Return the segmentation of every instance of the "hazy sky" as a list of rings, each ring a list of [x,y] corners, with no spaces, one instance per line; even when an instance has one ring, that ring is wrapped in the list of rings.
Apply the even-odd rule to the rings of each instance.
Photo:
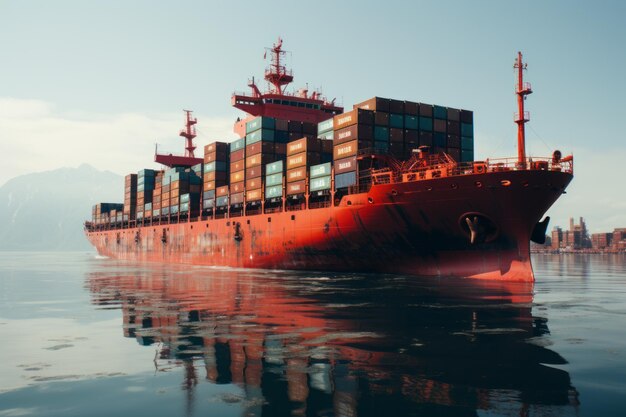
[[[529,155],[549,156],[555,148],[575,155],[575,178],[567,193],[550,211],[554,224],[567,225],[567,216],[585,217],[592,232],[626,226],[626,187],[617,168],[626,162],[626,81],[626,1],[386,1],[246,2],[176,1],[0,0],[0,186],[16,175],[85,163],[122,174],[153,166],[154,143],[169,151],[183,152],[183,140],[176,135],[182,125],[183,109],[193,109],[199,120],[198,147],[215,139],[232,140],[232,122],[240,113],[229,105],[233,90],[245,90],[248,77],[262,78],[264,49],[282,35],[295,76],[294,88],[321,89],[330,98],[335,97],[346,107],[375,95],[471,109],[475,111],[476,159],[516,156],[516,140],[513,60],[520,49],[528,63],[527,79],[535,90],[526,102],[532,118],[527,131]]]

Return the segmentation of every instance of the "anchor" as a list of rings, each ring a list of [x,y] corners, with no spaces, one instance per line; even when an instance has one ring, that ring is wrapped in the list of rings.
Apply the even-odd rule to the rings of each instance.
[[[546,232],[550,218],[548,215],[544,220],[539,222],[534,226],[531,236],[531,241],[540,244],[545,244],[546,240]]]
[[[241,241],[243,237],[241,233],[241,226],[239,222],[236,222],[234,225],[234,239],[239,242],[240,241]]]

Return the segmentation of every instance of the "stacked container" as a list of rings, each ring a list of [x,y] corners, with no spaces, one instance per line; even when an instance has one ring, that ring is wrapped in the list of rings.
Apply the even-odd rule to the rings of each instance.
[[[379,151],[389,153],[400,159],[408,159],[411,155],[412,151],[422,145],[430,146],[434,153],[446,152],[458,161],[473,161],[473,117],[471,111],[457,109],[427,104],[374,97],[361,103],[354,105],[355,109],[369,110],[374,112],[373,147]],[[335,122],[339,118],[349,114],[345,113],[335,117]],[[359,132],[359,138],[364,136]],[[339,139],[335,134],[335,140]]]
[[[283,197],[283,179],[285,162],[282,159],[265,165],[265,199],[276,202]]]
[[[117,219],[117,212],[123,212],[123,204],[115,203],[98,203],[92,207],[92,220],[94,224],[100,225],[111,224],[111,212],[113,212],[115,216],[115,220],[113,222]]]
[[[245,156],[246,149],[245,144],[246,138],[242,138],[230,143],[230,183],[230,199],[232,204],[243,203],[245,180],[245,166],[246,160]]]
[[[331,187],[331,162],[326,162],[321,164],[311,166],[309,172],[309,190],[311,195],[323,195],[327,194]]]
[[[215,205],[215,192],[216,188],[221,187],[228,184],[229,163],[230,159],[229,144],[224,142],[214,142],[205,146],[204,151],[204,164],[203,187],[203,201],[202,206],[205,211],[213,209]]]
[[[330,161],[330,154],[332,145],[332,141],[314,138],[309,138],[305,137],[287,144],[286,175],[286,192],[287,196],[304,194],[306,191],[306,179],[310,166],[319,164],[322,162]]]
[[[123,206],[123,221],[135,220],[136,216],[137,200],[137,174],[129,174],[125,176],[124,208]]]
[[[162,185],[163,171],[158,171],[155,176],[155,188],[153,192],[152,209],[152,217],[158,217],[161,215],[162,199],[163,186]]]
[[[140,220],[146,217],[145,209],[147,203],[149,205],[150,215],[151,218],[151,208],[153,193],[155,186],[155,180],[156,172],[151,169],[143,169],[137,173],[137,210],[136,219]]]
[[[317,124],[317,137],[321,139],[334,140],[334,118],[330,118]]]

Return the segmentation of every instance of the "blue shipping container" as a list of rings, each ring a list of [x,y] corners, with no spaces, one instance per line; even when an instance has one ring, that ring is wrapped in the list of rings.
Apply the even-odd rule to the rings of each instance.
[[[404,118],[404,124],[406,129],[418,130],[418,118],[417,116],[405,115]]]
[[[384,126],[374,126],[374,140],[377,141],[388,141],[389,139],[389,128]]]
[[[473,124],[461,123],[461,136],[472,137],[473,137]]]
[[[356,173],[357,172],[354,171],[345,173],[335,175],[335,187],[336,189],[343,188],[354,185],[356,185]]]
[[[246,123],[246,134],[257,131],[262,128],[267,129],[275,129],[275,118],[260,116]]]
[[[266,176],[268,176],[272,174],[281,173],[283,172],[283,161],[281,160],[279,161],[278,161],[266,164],[266,168],[265,172]]]
[[[320,177],[311,179],[310,182],[310,190],[311,192],[330,189],[331,183],[331,177],[329,176],[323,176],[325,177]]]
[[[446,107],[435,105],[434,108],[434,118],[446,120],[448,112]]]
[[[267,186],[271,186],[282,185],[283,176],[282,173],[276,173],[278,174],[274,174],[266,176],[265,181],[265,185]]]
[[[316,165],[310,167],[310,177],[311,179],[319,177],[328,176],[331,174],[331,164],[332,163],[328,162],[327,163]]]
[[[241,138],[230,143],[230,152],[232,153],[244,148],[245,146],[245,138]]]
[[[325,132],[332,131],[334,127],[334,118],[330,118],[330,119],[320,122],[317,127],[318,135]]]
[[[462,138],[461,136],[461,148],[464,150],[473,150],[474,148],[474,142],[472,137],[467,137],[463,136]]]
[[[404,116],[401,114],[390,114],[389,119],[389,126],[393,128],[404,128]]]
[[[255,131],[246,135],[245,143],[248,145],[258,142],[262,140],[272,142],[274,141],[274,135],[275,131],[267,129],[262,129]]]
[[[428,117],[419,117],[419,129],[422,131],[432,131],[433,129],[433,119]]]
[[[274,186],[267,186],[265,190],[265,198],[268,199],[273,198],[282,197],[282,189],[283,191],[282,185],[278,185]]]

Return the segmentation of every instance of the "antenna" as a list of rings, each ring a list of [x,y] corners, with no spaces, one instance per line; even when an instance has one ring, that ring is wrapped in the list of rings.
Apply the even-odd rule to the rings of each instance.
[[[518,81],[516,87],[516,91],[518,106],[518,111],[515,115],[514,120],[518,127],[518,164],[520,167],[524,167],[526,163],[525,144],[525,123],[530,120],[529,113],[524,110],[524,103],[526,96],[532,93],[532,89],[530,83],[523,81],[523,71],[527,69],[527,64],[522,61],[522,53],[518,51],[518,56],[515,61],[514,68],[518,70]]]
[[[270,50],[271,54],[271,63],[265,71],[265,78],[274,88],[272,93],[283,95],[285,86],[293,81],[293,75],[291,70],[287,70],[285,66],[281,64],[281,58],[285,55],[286,51],[282,50],[282,39],[279,37],[277,41]]]
[[[186,138],[185,157],[195,158],[194,151],[196,148],[193,143],[193,139],[197,136],[196,134],[196,130],[194,126],[197,122],[197,119],[191,117],[192,110],[183,110],[186,114],[186,124],[185,129],[181,130],[179,136]]]

